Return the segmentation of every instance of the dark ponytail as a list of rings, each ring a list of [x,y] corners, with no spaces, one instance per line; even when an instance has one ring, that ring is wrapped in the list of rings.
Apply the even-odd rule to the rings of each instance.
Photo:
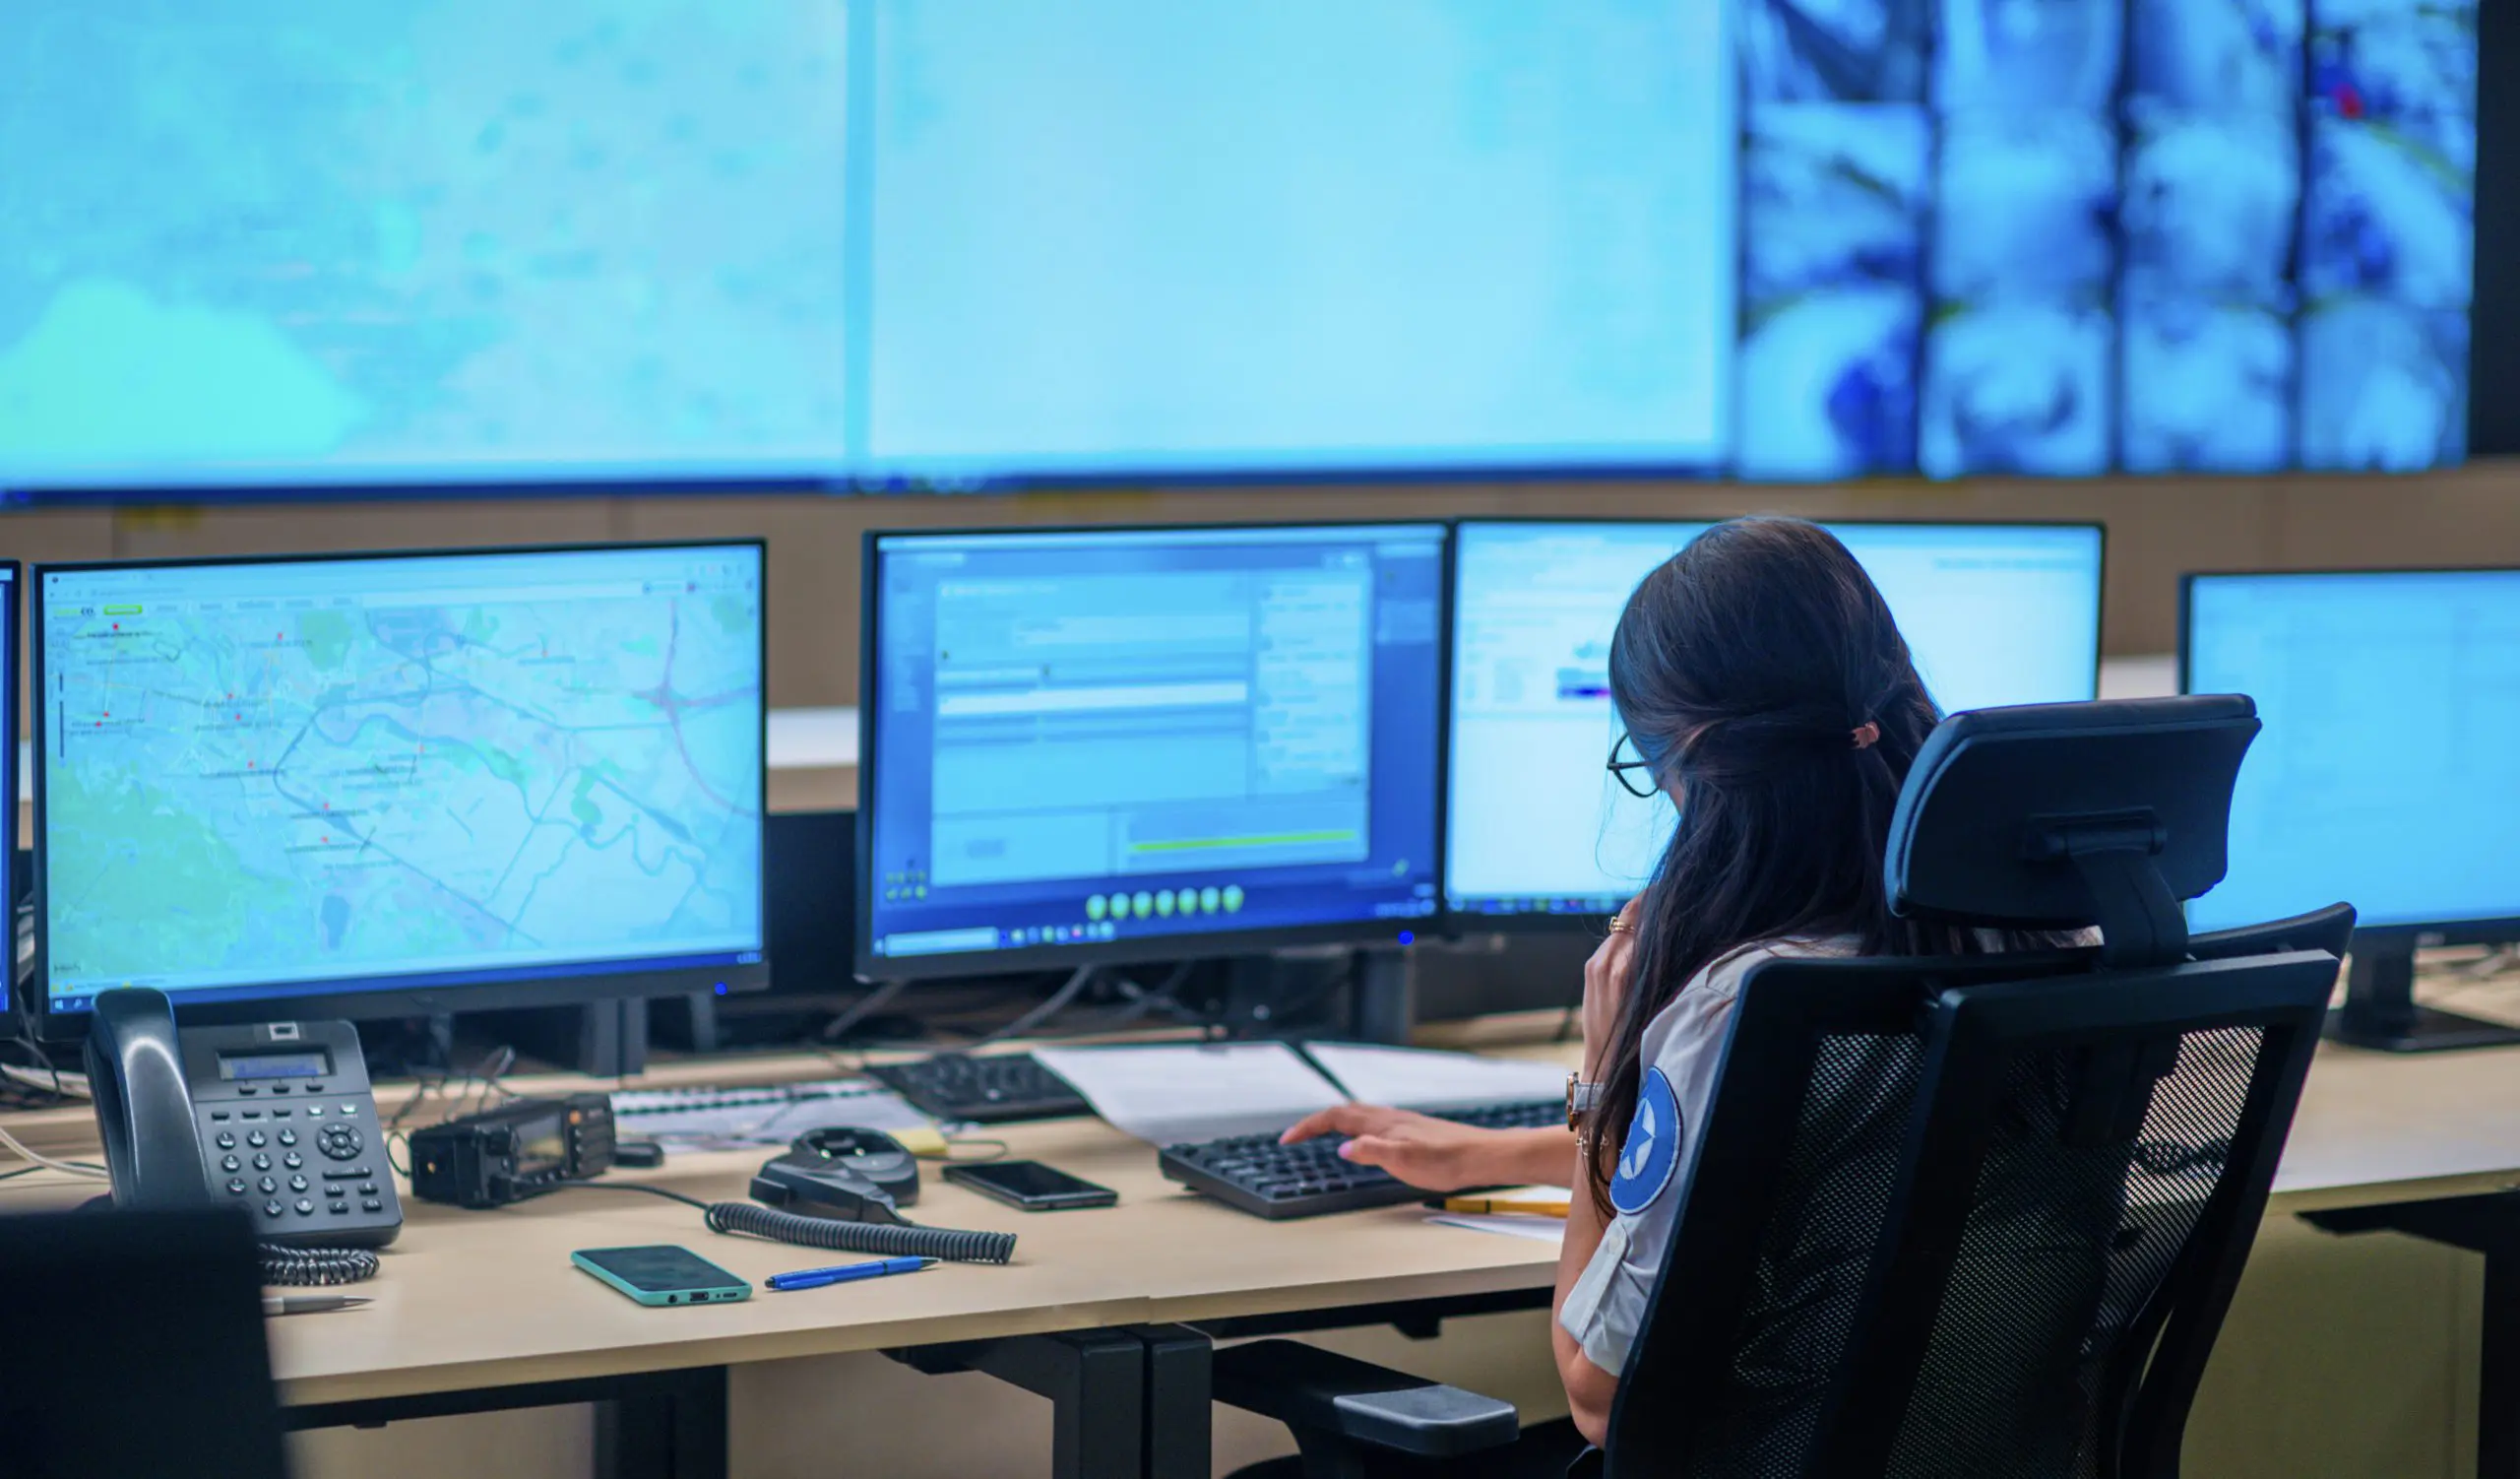
[[[1644,1030],[1697,973],[1747,946],[1789,938],[1850,937],[1863,954],[1973,953],[1981,946],[1974,932],[1922,927],[1890,914],[1882,863],[1891,813],[1911,764],[1939,718],[1887,606],[1864,570],[1832,534],[1803,521],[1762,518],[1712,527],[1644,580],[1626,605],[1608,655],[1609,689],[1634,747],[1677,804],[1678,824],[1653,877],[1629,911],[1636,933],[1633,973],[1621,1011],[1600,1057],[1605,1086],[1592,1139],[1593,1195],[1607,1216],[1606,1188],[1641,1087]]]

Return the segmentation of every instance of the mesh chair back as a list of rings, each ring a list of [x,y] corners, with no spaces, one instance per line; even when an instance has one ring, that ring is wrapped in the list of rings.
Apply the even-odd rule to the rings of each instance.
[[[1791,1476],[2098,1476],[2174,1472],[2178,1430],[2253,1232],[2335,974],[2336,956],[2315,948],[2097,974],[2092,951],[1930,961],[1774,961],[1747,978],[1687,1198],[1612,1418],[1609,1472],[1787,1479]]]

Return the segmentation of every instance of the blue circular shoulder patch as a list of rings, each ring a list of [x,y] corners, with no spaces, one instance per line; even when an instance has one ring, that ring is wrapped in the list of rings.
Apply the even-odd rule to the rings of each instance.
[[[1679,1158],[1681,1127],[1675,1093],[1663,1071],[1658,1067],[1648,1069],[1640,1088],[1637,1106],[1610,1188],[1610,1202],[1617,1212],[1628,1215],[1640,1213],[1660,1197],[1672,1179]]]

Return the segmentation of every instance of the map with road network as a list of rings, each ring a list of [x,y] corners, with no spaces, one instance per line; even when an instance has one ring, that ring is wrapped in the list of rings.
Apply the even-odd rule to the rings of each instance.
[[[745,547],[47,572],[42,600],[49,989],[59,998],[134,982],[175,991],[277,982],[496,971],[570,961],[672,957],[760,948],[761,673],[759,554]]]

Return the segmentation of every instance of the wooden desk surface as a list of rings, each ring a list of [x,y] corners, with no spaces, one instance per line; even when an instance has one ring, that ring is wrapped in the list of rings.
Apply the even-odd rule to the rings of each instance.
[[[1022,1238],[1011,1267],[944,1265],[916,1275],[694,1310],[645,1310],[569,1266],[571,1250],[641,1243],[681,1243],[750,1280],[852,1256],[707,1233],[695,1209],[627,1191],[576,1190],[496,1212],[469,1212],[406,1200],[408,1222],[365,1310],[273,1321],[273,1353],[285,1399],[299,1405],[1152,1321],[1185,1320],[1544,1287],[1553,1277],[1554,1250],[1539,1242],[1428,1225],[1416,1205],[1289,1223],[1268,1223],[1191,1195],[1160,1178],[1152,1150],[1092,1120],[1001,1126],[1013,1155],[1041,1159],[1119,1191],[1116,1209],[1028,1215],[945,1184],[930,1166],[914,1217],[935,1226],[1013,1230]],[[2275,1213],[2489,1190],[2520,1180],[2520,1049],[2399,1058],[2329,1046],[2322,1051],[2280,1177]],[[665,1170],[607,1177],[654,1182],[704,1199],[739,1199],[764,1151],[677,1157]],[[744,1081],[830,1076],[827,1061],[791,1058],[676,1065],[652,1076],[656,1081]],[[95,1189],[49,1173],[0,1184],[0,1210],[64,1203]],[[53,1111],[41,1138],[59,1147],[86,1117]],[[1507,1052],[1562,1058],[1571,1047],[1526,1043]]]
[[[916,1275],[691,1310],[644,1309],[569,1265],[571,1250],[652,1243],[682,1244],[756,1284],[770,1274],[866,1257],[708,1233],[697,1209],[627,1191],[576,1190],[497,1211],[472,1212],[406,1199],[406,1227],[378,1279],[357,1289],[377,1302],[362,1310],[273,1321],[274,1365],[288,1403],[317,1403],[1049,1331],[1524,1288],[1547,1282],[1550,1250],[1526,1240],[1426,1226],[1417,1206],[1272,1225],[1182,1191],[1159,1176],[1152,1151],[1096,1121],[1004,1126],[1014,1155],[1040,1159],[1119,1191],[1118,1208],[1030,1215],[944,1183],[929,1164],[914,1218],[931,1225],[1018,1232],[1016,1262],[1004,1267],[944,1264]],[[770,1151],[679,1156],[659,1173],[614,1173],[606,1182],[645,1180],[708,1200],[742,1199],[750,1173]],[[5,1185],[0,1210],[85,1197],[95,1188],[46,1175]]]

